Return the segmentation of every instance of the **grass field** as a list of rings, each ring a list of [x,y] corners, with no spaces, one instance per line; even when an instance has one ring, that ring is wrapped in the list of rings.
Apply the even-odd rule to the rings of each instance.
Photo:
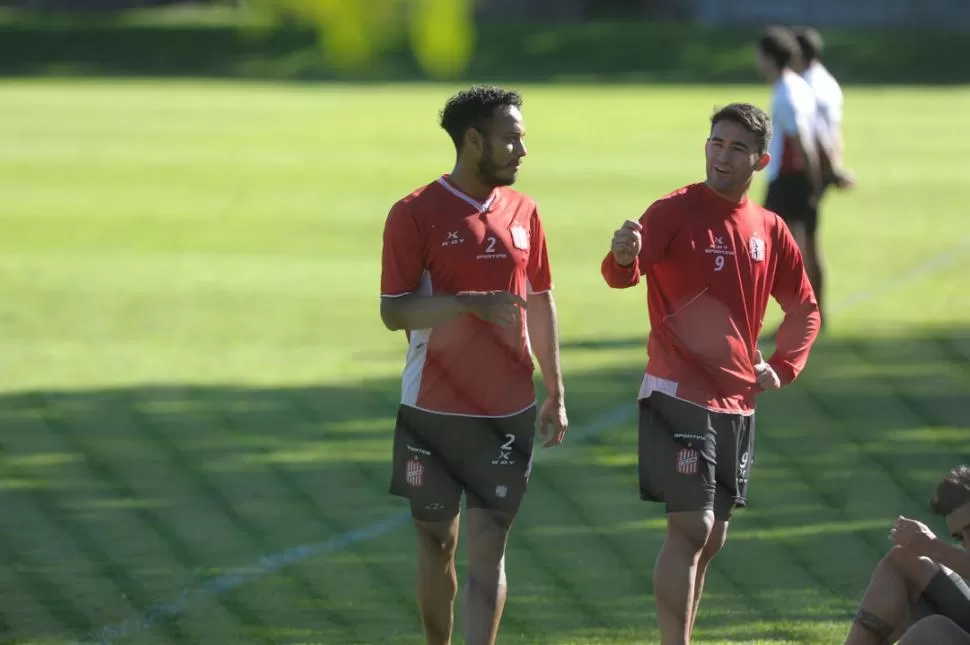
[[[406,506],[385,494],[392,423],[406,341],[384,330],[377,316],[380,240],[384,216],[395,199],[449,169],[453,150],[434,118],[453,87],[260,85],[185,82],[0,82],[0,515],[0,642],[54,644],[112,636],[116,643],[309,643],[333,645],[422,643],[413,598],[413,534],[400,517]],[[750,508],[738,514],[726,551],[713,565],[697,631],[702,642],[841,642],[871,569],[886,548],[888,524],[899,513],[922,517],[931,488],[944,470],[970,458],[966,409],[970,399],[970,251],[963,184],[970,172],[970,89],[847,89],[848,160],[860,183],[855,193],[827,196],[822,228],[830,274],[831,324],[798,384],[762,399]],[[657,642],[649,576],[664,524],[660,510],[637,501],[633,402],[644,360],[645,317],[643,291],[611,292],[597,270],[614,228],[665,191],[700,178],[707,117],[714,105],[740,99],[767,103],[765,87],[524,86],[530,150],[519,185],[539,203],[551,244],[573,435],[564,447],[542,453],[508,555],[510,594],[501,643],[612,645]],[[355,543],[331,539],[387,518],[395,520]],[[283,555],[290,567],[262,557],[304,544],[312,547]]]

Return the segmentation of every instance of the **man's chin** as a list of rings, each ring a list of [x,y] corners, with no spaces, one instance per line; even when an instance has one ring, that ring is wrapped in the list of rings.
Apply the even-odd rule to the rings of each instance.
[[[495,186],[510,186],[517,180],[518,170],[507,173],[496,174],[491,177],[490,183]]]

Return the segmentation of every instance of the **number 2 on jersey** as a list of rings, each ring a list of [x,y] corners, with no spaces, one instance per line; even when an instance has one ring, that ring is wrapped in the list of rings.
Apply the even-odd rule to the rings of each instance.
[[[492,253],[495,251],[495,247],[497,242],[497,238],[492,236],[487,237],[488,244],[486,248],[486,253]]]
[[[722,255],[715,255],[714,270],[719,271],[723,270],[725,265],[725,257]]]

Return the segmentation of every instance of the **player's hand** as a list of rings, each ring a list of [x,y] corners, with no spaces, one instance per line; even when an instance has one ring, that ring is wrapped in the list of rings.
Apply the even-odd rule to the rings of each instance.
[[[848,190],[855,187],[856,183],[854,176],[847,170],[843,169],[839,169],[839,171],[835,174],[834,179],[835,186],[840,190]]]
[[[642,233],[642,227],[639,222],[631,220],[627,220],[619,230],[615,231],[612,242],[611,251],[617,263],[622,266],[631,266],[639,254],[642,244],[641,231]]]
[[[764,390],[773,390],[780,389],[781,385],[780,379],[772,367],[766,362],[760,349],[756,353],[754,368],[757,384]]]
[[[910,519],[900,516],[894,523],[890,533],[890,539],[894,545],[912,550],[921,555],[928,544],[937,539],[935,534],[924,524],[916,520]]]
[[[503,291],[492,291],[490,292],[465,292],[458,294],[467,310],[480,319],[503,327],[513,327],[521,324],[523,312],[527,305],[526,301],[514,294]]]
[[[549,397],[543,402],[540,412],[540,435],[543,447],[549,447],[560,444],[564,441],[568,426],[568,421],[563,397]]]

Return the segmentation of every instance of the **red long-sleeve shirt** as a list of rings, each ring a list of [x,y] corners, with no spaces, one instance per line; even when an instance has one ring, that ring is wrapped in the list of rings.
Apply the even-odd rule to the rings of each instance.
[[[817,302],[803,265],[802,256],[787,226],[778,216],[745,198],[740,204],[722,198],[700,182],[683,188],[655,201],[639,219],[643,228],[641,253],[629,267],[619,265],[611,253],[604,258],[601,269],[606,282],[613,288],[629,288],[646,278],[650,327],[647,364],[640,399],[655,389],[713,410],[746,414],[754,411],[757,387],[754,367],[757,344],[770,296],[776,299],[785,314],[777,335],[776,351],[768,360],[784,385],[793,382],[805,365],[821,321]]]

